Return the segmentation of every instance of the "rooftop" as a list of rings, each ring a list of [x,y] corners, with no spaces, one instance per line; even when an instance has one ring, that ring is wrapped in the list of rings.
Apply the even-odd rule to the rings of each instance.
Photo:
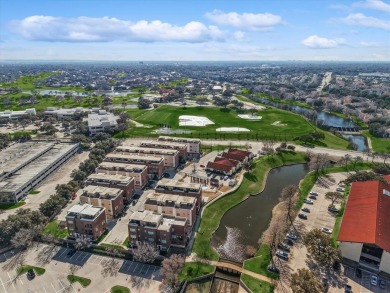
[[[140,162],[156,162],[158,163],[162,161],[163,159],[163,158],[155,156],[143,156],[135,154],[123,154],[115,153],[111,153],[106,156],[106,158],[108,158],[117,159],[135,161]]]
[[[188,138],[175,137],[165,136],[159,136],[158,140],[166,141],[170,141],[185,142],[200,143],[200,139]]]
[[[161,222],[162,216],[163,215],[153,213],[149,211],[135,211],[130,217],[129,221],[140,221],[145,222],[158,224]]]
[[[161,148],[168,147],[175,149],[180,148],[187,148],[187,146],[185,143],[169,141],[144,141],[139,144],[142,146],[155,146],[159,147],[160,146]]]
[[[117,117],[110,113],[101,114],[93,113],[92,114],[88,114],[88,119],[87,117],[88,125],[89,127],[93,127],[110,126],[116,126],[117,124]]]
[[[133,177],[129,176],[114,174],[95,173],[90,175],[89,175],[86,180],[87,181],[99,181],[99,180],[115,182],[126,184],[127,184],[133,180],[134,180]]]
[[[150,148],[142,147],[122,146],[118,146],[115,151],[118,152],[140,153],[149,154],[174,155],[178,154],[178,151],[177,150],[173,150],[160,148]]]
[[[103,162],[99,164],[99,167],[102,167],[107,169],[120,170],[131,172],[141,172],[147,168],[146,165],[128,164],[124,163],[110,162]]]
[[[78,193],[81,196],[83,196],[106,199],[112,199],[116,198],[122,194],[123,192],[121,189],[105,187],[92,185],[89,185],[79,190]]]
[[[75,205],[68,210],[68,215],[73,214],[80,215],[78,216],[96,217],[101,212],[103,208],[99,207],[93,207],[92,205],[88,204],[79,204]]]
[[[156,193],[152,193],[147,196],[146,204],[147,202],[148,204],[148,200],[165,203],[166,202],[171,202],[176,204],[189,205],[194,205],[196,202],[196,198],[192,197],[176,195],[172,194]]]
[[[390,253],[390,219],[389,215],[390,207],[390,185],[379,181],[367,181],[365,182],[353,182],[345,209],[344,215],[341,224],[338,239],[340,241],[375,244]],[[390,175],[384,177],[390,182]]]
[[[199,189],[201,188],[201,184],[199,183],[187,182],[183,182],[175,180],[167,179],[161,179],[157,184],[156,189],[161,186],[162,187],[173,187],[186,188],[195,189]]]

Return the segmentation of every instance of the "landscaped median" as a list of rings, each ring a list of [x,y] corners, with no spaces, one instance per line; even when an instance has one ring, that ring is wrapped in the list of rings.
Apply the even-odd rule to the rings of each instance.
[[[123,286],[117,285],[113,287],[110,290],[111,293],[129,293],[131,292],[129,288]]]
[[[280,152],[280,153],[259,158],[254,162],[254,166],[252,171],[245,174],[241,185],[237,190],[219,199],[207,207],[203,210],[201,222],[195,240],[192,252],[196,254],[199,258],[214,260],[218,260],[219,256],[217,252],[211,247],[211,238],[213,233],[219,226],[222,216],[230,209],[241,202],[251,194],[257,194],[263,190],[266,176],[271,169],[277,167],[305,162],[305,153],[285,152]]]
[[[74,275],[68,275],[67,278],[70,283],[80,282],[81,286],[86,287],[90,285],[91,281],[90,279]]]
[[[180,280],[185,280],[189,281],[204,275],[206,275],[214,272],[215,268],[214,266],[207,264],[199,262],[188,262],[186,263],[185,263],[179,276]]]
[[[28,272],[28,271],[32,270],[39,276],[40,276],[44,274],[46,270],[43,268],[38,267],[34,266],[26,265],[24,265],[17,268],[17,274],[20,275]]]

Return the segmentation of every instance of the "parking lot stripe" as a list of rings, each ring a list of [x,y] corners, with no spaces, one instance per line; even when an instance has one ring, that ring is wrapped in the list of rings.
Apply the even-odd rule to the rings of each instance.
[[[19,276],[18,279],[21,283],[23,285],[24,284],[21,278]]]
[[[58,292],[57,291],[51,282],[52,289],[53,287],[54,292]]]
[[[0,282],[3,287],[5,293],[7,293],[7,291],[3,282],[1,278],[0,277]]]
[[[147,268],[147,270],[145,274],[146,276],[149,270],[152,266],[148,265]]]
[[[73,254],[70,259],[72,260],[79,252],[80,251],[75,251],[77,252]],[[77,259],[77,258],[76,257],[76,259]]]
[[[126,271],[129,271],[131,268],[135,263],[134,262],[130,262],[126,261],[126,265],[128,265],[128,269],[127,267]]]
[[[68,251],[68,249],[64,249],[64,251],[57,257],[61,258],[61,257],[64,253]]]
[[[83,260],[87,254],[88,256],[88,253],[82,252],[80,252],[80,254],[77,258],[76,260],[78,261],[81,256]]]
[[[7,274],[9,278],[9,283],[10,281],[13,287],[15,291],[16,289],[14,285],[14,283],[9,273],[7,271]]]
[[[90,254],[89,253],[85,253],[85,255],[81,260],[82,263],[86,257],[90,256]]]
[[[140,263],[137,263],[133,271],[134,273],[136,269],[139,264]]]
[[[48,292],[46,290],[44,286],[43,288],[45,292],[46,293]]]

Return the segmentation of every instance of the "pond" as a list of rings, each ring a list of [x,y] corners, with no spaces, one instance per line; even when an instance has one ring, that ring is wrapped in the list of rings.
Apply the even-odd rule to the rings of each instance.
[[[365,137],[361,135],[343,134],[342,136],[347,139],[352,141],[357,147],[357,149],[355,150],[363,152],[367,150],[367,145]]]
[[[249,246],[257,248],[259,239],[261,238],[262,234],[267,228],[271,219],[272,214],[272,210],[278,203],[283,188],[288,185],[293,184],[298,184],[301,179],[308,173],[307,165],[303,164],[296,164],[298,165],[285,166],[273,169],[269,173],[266,182],[265,188],[262,193],[255,196],[251,196],[246,200],[225,213],[221,220],[219,228],[215,232],[212,237],[212,245],[220,254],[223,257],[235,260],[242,260],[244,250]]]

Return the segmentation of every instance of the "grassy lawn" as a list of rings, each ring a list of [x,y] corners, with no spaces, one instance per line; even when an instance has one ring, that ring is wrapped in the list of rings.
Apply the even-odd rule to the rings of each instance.
[[[24,265],[22,266],[17,268],[17,274],[22,274],[26,273],[30,270],[32,269],[38,276],[40,276],[44,274],[46,270],[43,268],[28,265]]]
[[[129,237],[126,237],[122,244],[123,246],[128,247],[129,245]]]
[[[214,266],[198,262],[189,262],[184,264],[183,268],[179,276],[180,280],[191,280],[200,276],[208,274],[214,272],[215,267]]]
[[[290,153],[284,152],[275,155],[263,157],[255,161],[253,171],[245,175],[241,185],[236,191],[226,196],[221,198],[209,206],[204,209],[199,229],[194,242],[193,250],[199,257],[214,260],[218,260],[218,254],[210,245],[212,235],[219,225],[221,219],[225,212],[241,202],[250,194],[257,194],[262,188],[266,178],[266,175],[270,169],[281,166],[291,164],[300,163],[304,162],[305,153]]]
[[[99,243],[108,235],[109,231],[109,230],[106,229],[97,240],[97,243]]]
[[[22,206],[26,204],[26,202],[22,201],[17,202],[19,203],[2,204],[0,204],[0,210],[8,210],[17,208]]]
[[[248,275],[242,274],[241,277],[241,279],[245,284],[252,292],[253,293],[270,293],[274,292],[275,285],[274,287],[274,285],[267,282],[256,279]]]
[[[113,287],[110,290],[111,293],[129,293],[131,292],[129,288],[123,286],[117,285]]]
[[[86,287],[90,285],[91,281],[90,279],[81,277],[80,276],[72,275],[68,275],[67,278],[70,283],[73,283],[78,282],[84,287]]]
[[[188,134],[179,134],[183,136],[206,139],[220,139],[253,140],[270,139],[282,141],[292,141],[298,136],[313,132],[317,129],[303,117],[291,112],[268,107],[254,114],[262,116],[261,121],[250,121],[240,118],[234,109],[227,112],[220,108],[216,107],[198,107],[184,108],[164,105],[152,110],[139,110],[127,111],[132,118],[148,127],[134,127],[116,135],[117,138],[142,137],[153,137],[158,135],[153,132],[164,125],[174,129],[192,131]],[[188,126],[184,127],[179,127],[179,115],[190,115],[207,117],[216,124],[200,127],[192,127]],[[325,140],[316,143],[321,146],[344,149],[348,146],[348,141],[325,131],[326,135]],[[237,125],[250,130],[250,132],[236,133],[226,133],[216,132],[216,129],[222,127],[237,127]],[[272,125],[278,121],[285,126]]]
[[[34,189],[30,191],[29,194],[32,195],[38,194],[41,192],[38,190],[34,190]]]
[[[116,249],[123,250],[124,248],[122,246],[118,245],[104,243],[100,243],[99,246],[107,247]]]
[[[379,138],[375,137],[369,133],[369,131],[365,130],[367,131],[362,131],[362,134],[369,138],[370,138],[372,145],[373,151],[377,153],[390,153],[390,139],[383,138]]]
[[[68,235],[68,230],[65,228],[60,228],[58,225],[58,224],[57,220],[53,220],[47,224],[43,230],[43,233],[53,235],[54,237],[61,238],[66,238]]]
[[[34,84],[35,82],[43,80],[53,75],[55,75],[59,73],[51,72],[45,72],[47,73],[42,73],[35,75],[27,75],[19,77],[16,81],[11,83],[7,83],[3,85],[4,88],[13,87],[18,87],[22,89],[23,90],[33,90],[37,88]]]
[[[337,214],[335,223],[331,237],[334,245],[337,246],[338,246],[337,240],[340,228],[341,223],[345,208],[346,201],[349,194],[350,188],[350,186],[346,186],[345,191],[344,189],[343,200],[339,213]]]
[[[265,244],[262,244],[259,248],[254,258],[249,259],[244,262],[244,268],[251,271],[261,274],[274,279],[277,279],[279,276],[276,274],[268,271],[267,268],[271,260],[269,250],[269,246]]]

